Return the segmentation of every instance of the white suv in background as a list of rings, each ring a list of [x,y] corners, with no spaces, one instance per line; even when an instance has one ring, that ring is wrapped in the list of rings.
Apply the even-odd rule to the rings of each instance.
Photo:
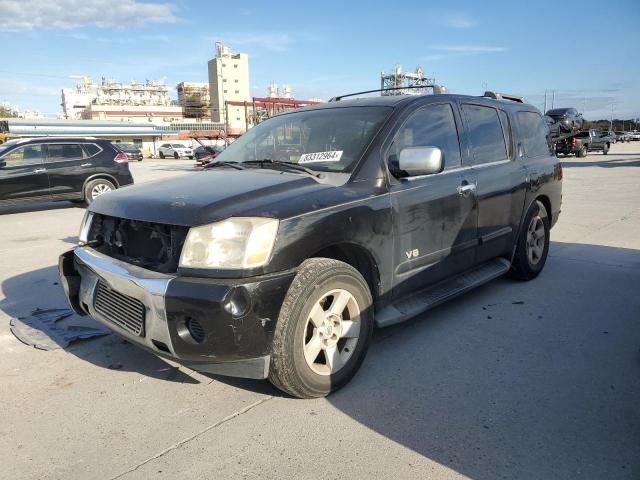
[[[194,156],[192,148],[178,143],[164,143],[159,148],[159,154],[160,158],[171,157],[177,159],[181,157],[187,157],[193,160]]]

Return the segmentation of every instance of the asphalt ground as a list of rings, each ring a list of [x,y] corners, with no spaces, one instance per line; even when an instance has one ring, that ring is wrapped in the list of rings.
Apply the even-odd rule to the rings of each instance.
[[[207,478],[332,478],[638,479],[640,470],[640,142],[614,146],[607,157],[595,152],[584,159],[564,158],[564,200],[559,221],[551,234],[550,254],[545,270],[534,282],[521,283],[501,278],[403,324],[377,331],[362,369],[348,386],[328,398],[308,401],[288,398],[267,383],[203,375],[155,357],[112,335],[74,343],[65,349],[42,351],[21,344],[9,330],[10,319],[31,314],[36,309],[67,307],[57,276],[57,256],[75,244],[84,209],[62,202],[0,209],[0,478],[62,479]],[[190,160],[147,160],[130,165],[137,183],[179,175],[197,175]]]

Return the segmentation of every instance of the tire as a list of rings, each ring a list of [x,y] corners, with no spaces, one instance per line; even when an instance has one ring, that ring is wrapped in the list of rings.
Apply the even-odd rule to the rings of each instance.
[[[605,143],[603,147],[603,155],[607,155],[609,151],[610,147],[610,145],[609,143]]]
[[[187,158],[191,159],[194,159],[194,156],[190,156]]]
[[[161,151],[159,154],[160,159],[164,159],[165,157],[164,153]]]
[[[95,198],[100,195],[116,189],[116,187],[111,181],[104,179],[97,179],[89,182],[85,187],[84,194],[85,202],[88,204],[92,203]]]
[[[372,298],[368,285],[360,273],[348,264],[336,260],[324,258],[312,258],[303,262],[288,291],[280,311],[273,338],[269,379],[276,387],[295,397],[302,398],[312,398],[323,397],[345,385],[355,374],[361,365],[369,346],[374,326]],[[338,315],[330,310],[336,300],[345,305]],[[316,321],[322,322],[316,328]],[[315,309],[316,315],[310,315]]]
[[[587,156],[588,151],[588,147],[586,145],[582,145],[576,153],[576,157],[581,158],[583,158]]]
[[[531,206],[525,216],[517,242],[516,249],[510,272],[510,277],[520,280],[527,281],[537,277],[544,267],[548,255],[550,232],[550,224],[548,215],[545,207],[541,202],[535,201]],[[545,238],[540,238],[542,233]]]
[[[178,159],[179,157],[178,153],[176,152],[174,152],[174,159]]]

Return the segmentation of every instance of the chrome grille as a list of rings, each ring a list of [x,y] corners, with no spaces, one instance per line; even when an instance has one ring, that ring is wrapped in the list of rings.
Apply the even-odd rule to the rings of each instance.
[[[142,336],[144,332],[145,308],[144,304],[136,299],[120,293],[111,289],[100,280],[97,285],[94,303],[94,307],[97,312],[113,323],[138,336]]]

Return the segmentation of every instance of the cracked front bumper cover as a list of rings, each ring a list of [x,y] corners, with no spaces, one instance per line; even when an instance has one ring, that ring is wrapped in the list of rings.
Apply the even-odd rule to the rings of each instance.
[[[295,272],[283,272],[279,274],[245,279],[215,279],[174,275],[155,272],[123,262],[100,253],[89,247],[79,247],[60,256],[59,265],[62,286],[73,310],[82,315],[89,315],[126,339],[162,357],[169,358],[196,370],[217,374],[250,378],[267,378],[272,338],[280,308]],[[144,305],[142,333],[137,334],[117,323],[102,309],[96,311],[96,295],[99,284],[118,295]],[[200,336],[193,336],[189,327],[195,321],[201,327]],[[126,307],[113,303],[116,313]]]

